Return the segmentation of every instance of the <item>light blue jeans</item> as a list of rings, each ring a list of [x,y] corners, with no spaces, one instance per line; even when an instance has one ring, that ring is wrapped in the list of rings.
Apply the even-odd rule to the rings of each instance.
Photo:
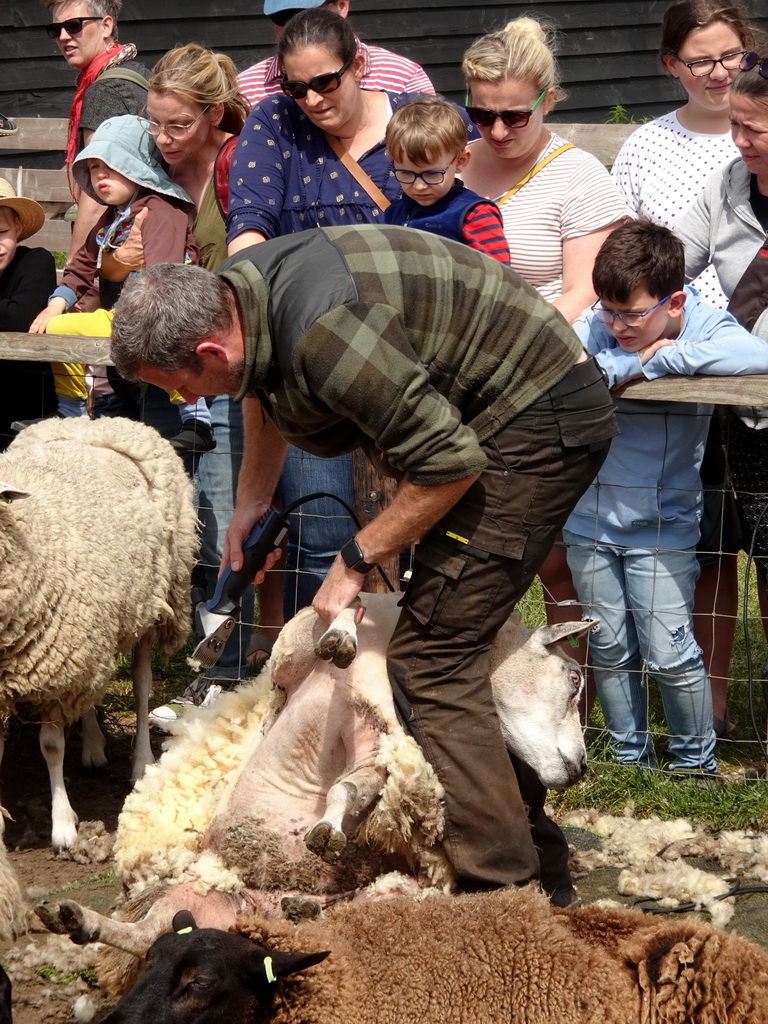
[[[648,726],[647,696],[643,684],[643,662],[659,685],[669,730],[670,768],[717,771],[710,683],[693,633],[692,616],[694,589],[700,571],[694,548],[683,550],[659,550],[647,548],[623,548],[594,542],[564,530],[568,562],[585,618],[601,620],[590,634],[589,643],[597,692],[611,738],[611,749],[618,762],[656,767]]]

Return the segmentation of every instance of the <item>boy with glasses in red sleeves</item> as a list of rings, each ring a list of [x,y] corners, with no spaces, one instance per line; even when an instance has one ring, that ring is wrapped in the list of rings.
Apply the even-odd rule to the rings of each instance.
[[[466,188],[457,177],[470,160],[465,122],[455,106],[439,97],[430,96],[408,101],[395,111],[387,127],[385,138],[387,150],[394,164],[393,174],[402,186],[404,196],[390,205],[384,212],[384,223],[419,228],[468,245],[505,264],[509,264],[510,254],[499,209],[495,203]]]

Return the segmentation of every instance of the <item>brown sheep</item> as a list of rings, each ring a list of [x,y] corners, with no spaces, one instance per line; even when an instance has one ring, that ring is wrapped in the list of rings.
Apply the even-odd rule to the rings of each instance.
[[[689,920],[660,921],[629,910],[606,910],[594,906],[572,912],[553,909],[542,896],[528,889],[449,897],[407,898],[339,906],[321,920],[296,926],[245,914],[238,921],[238,935],[207,929],[195,929],[189,915],[152,946],[143,975],[133,990],[103,1019],[102,1024],[134,1024],[151,1018],[157,1024],[208,1024],[224,1019],[230,1024],[400,1024],[482,1024],[487,1021],[513,1024],[764,1024],[768,1019],[768,955],[744,939]]]

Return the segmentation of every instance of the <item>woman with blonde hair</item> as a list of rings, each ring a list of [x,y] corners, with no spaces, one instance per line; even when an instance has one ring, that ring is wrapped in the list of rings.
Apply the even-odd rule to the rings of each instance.
[[[250,109],[238,86],[236,69],[230,57],[193,43],[171,49],[155,65],[150,76],[146,112],[142,120],[146,131],[155,139],[172,180],[181,186],[193,200],[196,212],[192,227],[200,252],[200,265],[212,271],[226,258],[226,225],[229,166],[237,139]],[[201,562],[206,572],[205,591],[211,595],[221,559],[223,541],[234,505],[234,492],[243,449],[242,407],[225,396],[208,399],[217,445],[217,452],[202,456],[198,465],[198,499],[202,523]],[[230,684],[248,673],[247,653],[253,616],[250,595],[243,608],[242,625],[234,631],[216,667],[197,679],[174,704],[197,703],[218,693],[218,683]],[[153,711],[152,721],[157,727],[176,716],[176,710],[166,705]]]
[[[465,53],[462,65],[467,87],[467,111],[482,137],[470,145],[472,157],[462,177],[467,187],[496,202],[501,209],[511,253],[511,267],[559,309],[570,323],[595,299],[590,279],[595,255],[607,235],[629,214],[608,172],[594,156],[572,146],[545,127],[544,121],[563,94],[550,35],[537,20],[524,16],[474,42]]]
[[[214,170],[218,160],[227,164],[221,173],[226,182],[229,153],[222,148],[240,132],[250,109],[244,96],[239,92],[236,68],[228,55],[214,52],[194,43],[172,49],[153,68],[150,78],[145,126],[155,139],[173,180],[183,188],[195,203],[197,213],[193,230],[201,252],[201,265],[212,271],[226,256],[225,210],[218,201]]]

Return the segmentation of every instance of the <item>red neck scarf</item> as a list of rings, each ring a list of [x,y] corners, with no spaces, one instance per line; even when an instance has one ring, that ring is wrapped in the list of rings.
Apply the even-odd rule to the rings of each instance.
[[[134,59],[136,55],[136,47],[132,44],[122,45],[115,43],[89,63],[79,74],[76,84],[76,91],[71,107],[69,117],[67,143],[65,155],[65,162],[68,168],[75,158],[79,125],[85,91],[94,83],[103,70],[110,66]]]

